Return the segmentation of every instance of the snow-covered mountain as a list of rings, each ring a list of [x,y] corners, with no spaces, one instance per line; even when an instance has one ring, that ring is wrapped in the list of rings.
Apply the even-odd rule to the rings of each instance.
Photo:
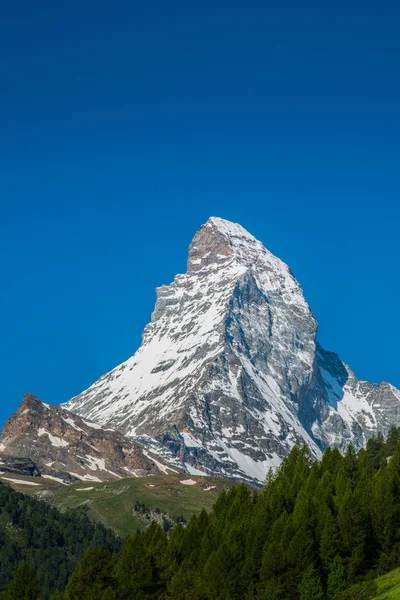
[[[359,448],[376,430],[386,432],[391,425],[400,423],[400,392],[388,384],[375,385],[359,381],[335,354],[324,351],[316,341],[317,323],[306,302],[301,288],[288,267],[241,226],[218,218],[211,218],[196,234],[190,246],[187,273],[176,277],[171,285],[158,288],[156,305],[150,322],[143,332],[142,345],[131,358],[102,377],[88,389],[65,405],[68,410],[104,425],[115,427],[129,437],[147,439],[178,458],[192,474],[200,472],[263,480],[269,468],[277,466],[297,441],[306,443],[316,458],[328,444],[343,448],[351,441]]]

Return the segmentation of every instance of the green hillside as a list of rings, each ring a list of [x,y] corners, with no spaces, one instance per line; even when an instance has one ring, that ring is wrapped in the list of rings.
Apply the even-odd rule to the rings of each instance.
[[[400,568],[399,568],[381,577],[376,580],[377,588],[377,595],[373,596],[373,600],[400,600]]]
[[[400,600],[400,568],[399,568],[373,580],[351,586],[342,596],[339,596],[338,600]]]
[[[110,528],[123,537],[145,528],[150,523],[146,514],[164,524],[166,519],[171,523],[182,518],[187,522],[193,514],[198,515],[204,507],[209,512],[222,489],[228,489],[233,485],[233,481],[216,478],[192,476],[179,474],[137,478],[129,478],[106,483],[83,483],[67,486],[48,479],[14,476],[9,476],[7,482],[19,491],[39,496],[53,503],[62,511],[84,507],[91,521],[97,521]],[[143,506],[135,511],[138,502]]]
[[[155,477],[131,478],[108,483],[86,484],[79,484],[67,487],[63,486],[56,490],[53,497],[57,507],[61,510],[87,506],[89,516],[92,520],[101,522],[114,530],[122,536],[135,533],[138,529],[142,529],[147,525],[143,513],[134,511],[135,504],[139,502],[150,508],[153,517],[157,509],[175,519],[182,517],[187,522],[193,514],[198,515],[204,507],[207,511],[211,509],[221,490],[233,486],[231,481],[214,478],[177,475],[153,476]]]

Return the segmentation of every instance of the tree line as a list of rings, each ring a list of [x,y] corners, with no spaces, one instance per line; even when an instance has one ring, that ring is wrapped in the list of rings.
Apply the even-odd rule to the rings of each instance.
[[[6,484],[0,483],[0,592],[5,592],[10,586],[19,565],[23,565],[22,574],[25,578],[30,568],[34,574],[43,599],[47,599],[57,590],[63,590],[72,574],[79,566],[87,550],[102,546],[112,553],[118,552],[121,547],[121,540],[102,525],[92,523],[83,510],[72,511],[61,513],[48,503],[18,492]]]

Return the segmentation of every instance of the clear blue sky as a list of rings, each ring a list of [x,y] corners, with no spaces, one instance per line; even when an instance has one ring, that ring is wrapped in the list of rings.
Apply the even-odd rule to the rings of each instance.
[[[164,1],[22,2],[0,3],[0,256],[1,278],[0,315],[1,423],[16,407],[27,390],[55,404],[77,394],[136,350],[155,301],[154,288],[184,271],[188,245],[197,228],[212,215],[240,222],[293,269],[319,322],[321,343],[347,361],[359,377],[400,385],[399,355],[400,95],[399,2],[306,2]]]

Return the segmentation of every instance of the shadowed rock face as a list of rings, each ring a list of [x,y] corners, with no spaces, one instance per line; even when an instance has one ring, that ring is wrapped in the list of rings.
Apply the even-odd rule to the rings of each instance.
[[[126,477],[159,474],[160,470],[153,461],[145,456],[141,447],[117,431],[91,423],[59,407],[44,404],[33,395],[26,394],[17,412],[11,416],[4,426],[0,443],[0,471],[55,478],[67,483],[78,481],[106,481]]]
[[[141,347],[129,360],[101,378],[88,389],[65,405],[70,411],[106,426],[115,427],[129,437],[149,436],[190,469],[235,477],[263,480],[269,468],[277,466],[297,441],[307,444],[313,456],[319,457],[323,448],[330,444],[343,449],[350,440],[359,448],[377,430],[386,431],[390,425],[399,423],[400,392],[388,384],[375,385],[358,381],[336,355],[324,351],[316,342],[317,323],[306,302],[301,288],[288,267],[239,225],[212,217],[196,234],[189,248],[187,274],[176,276],[171,285],[158,288],[156,305],[150,323],[144,330]]]

